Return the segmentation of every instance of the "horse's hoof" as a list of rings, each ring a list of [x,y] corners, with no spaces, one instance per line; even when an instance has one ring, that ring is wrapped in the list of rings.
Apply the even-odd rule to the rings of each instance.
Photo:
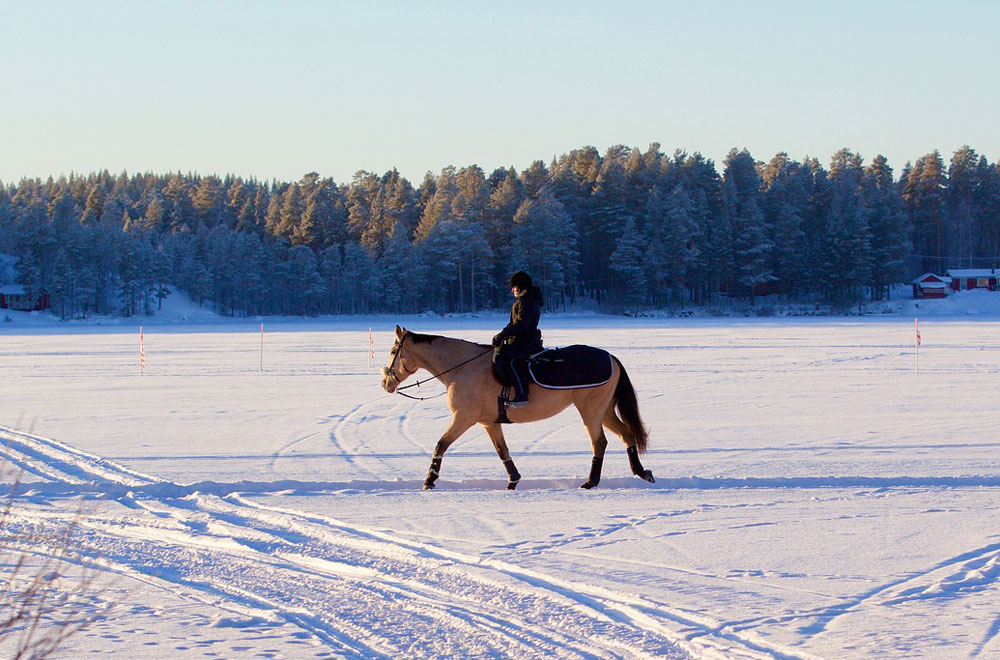
[[[423,485],[423,489],[426,490],[431,490],[435,489],[435,485],[432,483],[426,483],[426,481]]]
[[[515,490],[519,482],[520,481],[512,481],[507,484],[506,489],[507,490],[511,491]]]
[[[593,483],[589,481],[587,482],[586,482],[579,487],[582,489],[591,489],[598,485],[597,483]]]
[[[650,483],[655,483],[655,479],[651,471],[647,469],[641,476],[641,478]]]

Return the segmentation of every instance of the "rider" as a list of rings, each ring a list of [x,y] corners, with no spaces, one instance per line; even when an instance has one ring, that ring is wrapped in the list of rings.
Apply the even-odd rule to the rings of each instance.
[[[531,378],[527,372],[527,358],[543,350],[541,333],[538,326],[543,300],[540,288],[533,285],[531,277],[523,271],[517,271],[510,276],[509,285],[515,298],[510,314],[510,322],[493,339],[494,352],[493,361],[502,371],[513,375],[515,396],[508,404],[511,408],[528,404],[528,384]]]

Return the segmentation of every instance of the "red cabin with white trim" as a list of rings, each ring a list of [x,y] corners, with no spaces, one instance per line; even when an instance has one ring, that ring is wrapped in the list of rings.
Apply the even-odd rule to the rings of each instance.
[[[936,298],[947,298],[948,290],[951,284],[950,278],[946,276],[939,276],[932,273],[926,273],[911,282],[913,289],[913,296],[915,299]]]
[[[978,289],[986,289],[990,291],[996,291],[998,287],[998,277],[1000,277],[995,269],[950,269],[946,272],[946,276],[951,279],[951,289],[955,291]]]
[[[38,296],[32,296],[27,293],[23,286],[19,285],[5,285],[0,287],[0,309],[7,309],[23,311],[35,311],[47,309],[51,305],[48,293],[43,290]]]

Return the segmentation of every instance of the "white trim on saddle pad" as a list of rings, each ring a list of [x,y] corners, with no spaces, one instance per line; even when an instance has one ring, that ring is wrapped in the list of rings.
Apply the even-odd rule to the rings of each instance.
[[[530,356],[528,362],[528,367],[529,373],[533,382],[543,388],[557,390],[580,389],[596,387],[606,384],[610,381],[614,371],[614,361],[613,357],[609,352],[601,350],[607,355],[610,365],[609,376],[602,381],[593,383],[561,386],[550,385],[540,382],[533,369],[534,359],[550,351],[556,351],[567,347],[558,347],[556,348],[549,348]]]

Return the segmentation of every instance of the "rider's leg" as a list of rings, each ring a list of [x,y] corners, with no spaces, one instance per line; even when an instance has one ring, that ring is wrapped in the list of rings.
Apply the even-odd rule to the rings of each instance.
[[[515,357],[510,362],[510,369],[514,379],[514,386],[516,390],[515,396],[509,403],[515,406],[519,405],[526,405],[528,402],[528,392],[530,377],[527,367],[527,359],[520,357]]]

